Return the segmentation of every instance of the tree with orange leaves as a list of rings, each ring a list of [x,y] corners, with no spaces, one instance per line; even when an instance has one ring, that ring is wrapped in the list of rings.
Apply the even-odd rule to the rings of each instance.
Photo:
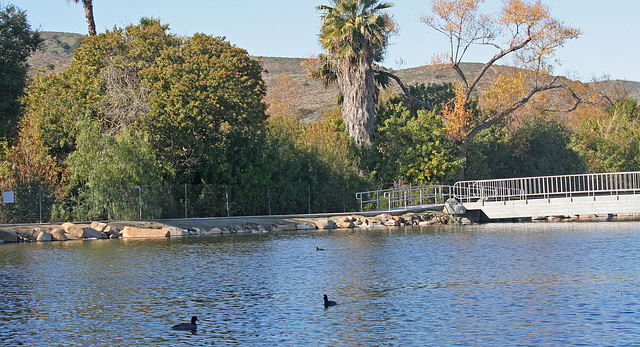
[[[582,33],[579,29],[571,27],[552,17],[550,9],[540,1],[530,3],[525,0],[504,0],[501,11],[494,14],[481,13],[479,7],[485,0],[432,0],[432,15],[423,15],[420,19],[424,24],[446,36],[449,41],[449,52],[435,56],[433,65],[452,69],[457,73],[459,80],[456,90],[456,98],[441,112],[451,136],[461,144],[460,155],[465,159],[470,142],[482,130],[509,116],[529,102],[540,93],[551,90],[562,90],[575,101],[575,105],[587,101],[582,99],[567,85],[560,82],[558,78],[550,75],[552,71],[555,51],[568,40],[576,38]],[[469,50],[477,46],[482,46],[494,49],[495,53],[477,71],[463,71],[461,64]],[[511,57],[510,65],[520,69],[508,69],[509,72],[499,74],[484,93],[477,94],[478,85],[487,78],[488,73],[493,66]],[[473,96],[477,96],[482,109],[476,116],[471,110],[470,103]]]

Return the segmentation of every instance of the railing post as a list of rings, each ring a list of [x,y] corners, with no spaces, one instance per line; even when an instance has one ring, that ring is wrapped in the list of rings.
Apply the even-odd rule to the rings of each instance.
[[[39,223],[42,223],[42,189],[40,184],[39,187]]]
[[[229,204],[229,198],[228,185],[225,190],[225,197],[226,203],[227,217],[231,216],[230,215]]]

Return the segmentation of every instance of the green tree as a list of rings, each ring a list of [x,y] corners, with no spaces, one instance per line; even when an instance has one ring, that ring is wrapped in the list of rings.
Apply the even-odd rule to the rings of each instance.
[[[456,102],[442,112],[443,117],[448,126],[450,135],[460,143],[460,156],[466,159],[469,146],[476,135],[485,129],[509,117],[536,97],[550,90],[562,90],[567,92],[564,96],[578,103],[583,102],[569,85],[550,75],[553,67],[555,51],[569,40],[578,37],[581,33],[579,29],[570,27],[553,17],[549,8],[540,1],[530,2],[526,0],[505,0],[500,11],[494,14],[485,14],[480,12],[479,8],[483,0],[432,0],[433,15],[424,15],[419,19],[432,29],[446,36],[449,43],[449,51],[444,54],[435,56],[434,65],[453,69],[458,76],[459,81],[456,90]],[[520,69],[508,69],[498,74],[486,91],[479,94],[483,112],[473,112],[470,103],[477,94],[478,88],[488,77],[492,67],[509,57],[513,58],[513,64]],[[484,46],[495,51],[479,69],[463,70],[460,63],[473,46]]]
[[[524,177],[550,175],[575,174],[584,172],[584,165],[577,152],[570,146],[572,134],[563,123],[548,115],[535,117],[526,120],[513,135],[511,142],[510,159],[502,175],[496,173],[493,177]]]
[[[640,108],[635,100],[625,99],[608,108],[602,117],[585,121],[579,125],[574,140],[573,145],[586,163],[588,172],[594,173],[605,172],[634,171],[640,170]]]
[[[514,132],[508,131],[506,127],[491,127],[480,133],[476,140],[469,148],[473,158],[469,162],[469,179],[505,178],[571,174],[583,173],[585,169],[584,164],[578,153],[571,145],[572,133],[566,126],[558,120],[548,115],[527,116]]]
[[[419,109],[404,96],[391,95],[387,100],[383,100],[378,108],[377,127],[375,144],[367,156],[367,167],[374,173],[376,180],[384,185],[389,182],[419,184],[451,182],[460,170],[460,162],[455,158],[452,145],[447,137],[446,128],[440,117],[436,112]],[[418,85],[410,88],[413,95],[424,96],[428,93],[432,99],[424,98],[440,109],[447,101],[448,95],[452,94],[451,85],[433,86]]]
[[[346,133],[343,120],[337,112],[330,112],[325,114],[321,120],[312,124],[302,125],[294,117],[276,116],[269,119],[267,126],[267,142],[265,146],[265,153],[270,164],[268,171],[272,205],[278,207],[271,212],[278,213],[308,212],[307,205],[314,212],[333,212],[357,209],[353,197],[357,191],[369,190],[370,186],[366,178],[359,174],[355,160],[355,146]]]
[[[233,178],[229,163],[237,158],[239,146],[250,142],[252,134],[259,132],[266,117],[264,99],[266,88],[261,76],[262,68],[258,62],[250,58],[246,51],[234,46],[222,38],[198,34],[185,40],[181,46],[165,49],[154,65],[143,71],[141,75],[150,91],[150,112],[140,119],[139,126],[150,134],[150,138],[162,161],[174,167],[176,175],[186,181],[194,183],[230,182]]]
[[[132,127],[135,121],[149,111],[148,89],[146,90],[139,75],[140,71],[152,65],[162,48],[180,44],[181,40],[166,32],[168,28],[157,21],[143,19],[140,25],[131,25],[124,29],[117,28],[98,35],[85,38],[82,45],[74,51],[72,63],[65,72],[37,76],[30,85],[25,100],[25,116],[21,122],[19,147],[24,148],[23,153],[38,154],[44,161],[55,163],[54,183],[64,185],[69,181],[67,157],[76,150],[76,143],[81,127],[78,122],[87,118],[101,124],[100,133],[115,136],[123,128]],[[42,176],[42,173],[33,172],[33,176]]]
[[[88,202],[108,201],[112,193],[96,190],[99,182],[111,185],[145,185],[154,180],[158,183],[174,182],[241,185],[253,177],[262,177],[252,160],[261,156],[256,144],[265,118],[264,87],[259,63],[251,59],[246,52],[219,38],[197,35],[191,38],[179,38],[167,33],[168,27],[155,19],[143,18],[140,23],[87,38],[75,52],[71,66],[63,73],[38,77],[31,86],[26,100],[28,112],[22,123],[21,147],[30,149],[19,152],[30,156],[37,155],[60,184],[71,184],[64,199],[75,198],[75,206],[84,206],[82,211],[69,205],[57,209],[61,219],[101,214],[113,216],[112,212],[127,208],[114,206],[101,210]],[[150,171],[144,176],[139,176],[136,163],[143,164]],[[93,162],[109,157],[108,162],[101,164]],[[89,139],[96,141],[95,149],[88,145]],[[89,150],[97,151],[101,156],[88,155]],[[127,141],[138,143],[127,148]]]
[[[135,186],[139,188],[160,183],[164,169],[158,166],[154,152],[145,133],[134,134],[129,128],[124,128],[113,136],[101,132],[101,122],[90,120],[86,118],[78,121],[77,125],[79,129],[75,151],[69,155],[67,162],[70,172],[70,187],[79,187],[78,199],[69,212],[74,219],[138,219],[138,204]],[[146,202],[145,211],[149,211],[150,207]],[[146,201],[151,200],[147,197]]]
[[[395,29],[395,25],[390,16],[382,11],[393,5],[375,0],[333,0],[334,6],[322,5],[317,8],[324,12],[320,32],[320,42],[329,54],[335,69],[342,96],[342,112],[348,132],[358,146],[371,147],[375,126],[375,102],[377,91],[374,78],[374,62],[381,62],[388,43],[389,36]]]
[[[24,92],[26,84],[28,67],[27,58],[39,47],[42,42],[38,32],[33,30],[28,22],[26,12],[12,5],[2,6],[0,3],[0,141],[7,141],[12,142],[17,133],[17,125],[21,114],[20,99]]]

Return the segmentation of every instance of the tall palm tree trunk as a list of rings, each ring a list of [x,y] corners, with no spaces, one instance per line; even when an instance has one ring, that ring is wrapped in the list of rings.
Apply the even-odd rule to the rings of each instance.
[[[93,9],[92,0],[82,0],[85,12],[86,19],[88,26],[89,35],[91,36],[95,36],[96,34],[96,29],[94,17],[93,13]]]
[[[375,129],[375,108],[376,88],[374,78],[374,72],[371,67],[371,63],[361,57],[360,59],[351,58],[340,62],[338,77],[343,99],[342,108],[342,112],[347,128],[348,134],[354,138],[354,141],[357,146],[371,147],[372,142]]]
[[[82,2],[85,11],[85,15],[88,27],[88,32],[90,36],[97,36],[93,10],[92,0],[68,0],[68,2],[72,1],[77,4],[81,2]]]

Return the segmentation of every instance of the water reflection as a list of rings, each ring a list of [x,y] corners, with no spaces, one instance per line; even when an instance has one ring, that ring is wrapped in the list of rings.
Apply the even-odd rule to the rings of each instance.
[[[161,344],[320,345],[623,345],[637,341],[639,332],[640,278],[640,223],[617,223],[502,224],[392,229],[306,232],[177,239],[124,240],[4,245],[0,246],[0,288],[6,300],[0,302],[0,341],[7,345],[37,345],[45,342],[55,345],[154,345]],[[172,321],[198,315],[198,334],[171,331]],[[325,310],[322,295],[326,292],[338,305]],[[315,251],[317,245],[326,251]]]

